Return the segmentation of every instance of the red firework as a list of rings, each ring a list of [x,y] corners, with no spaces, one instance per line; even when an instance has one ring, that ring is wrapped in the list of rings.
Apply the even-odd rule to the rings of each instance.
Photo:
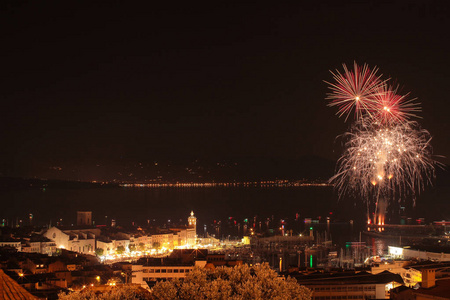
[[[366,114],[371,115],[377,105],[375,95],[379,87],[384,85],[387,80],[381,80],[381,75],[377,75],[378,69],[375,67],[372,71],[366,63],[362,67],[357,65],[355,61],[353,70],[349,70],[345,64],[343,63],[344,73],[340,73],[337,69],[335,73],[330,70],[336,83],[325,82],[329,85],[331,92],[327,94],[327,99],[330,100],[329,106],[338,106],[337,116],[342,117],[344,114],[346,121],[353,111],[356,119],[361,119]]]
[[[403,123],[411,117],[419,117],[414,113],[421,112],[420,103],[413,102],[417,99],[408,99],[409,93],[404,95],[400,95],[397,93],[398,89],[387,85],[382,85],[377,88],[377,91],[374,95],[376,102],[372,115],[375,121],[385,125],[389,125]]]

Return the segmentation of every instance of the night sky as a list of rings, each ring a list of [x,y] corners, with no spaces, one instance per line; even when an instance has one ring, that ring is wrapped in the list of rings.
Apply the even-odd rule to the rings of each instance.
[[[450,68],[449,5],[446,1],[414,1],[410,3],[383,1],[352,1],[327,4],[316,1],[298,1],[294,4],[271,3],[233,4],[227,1],[213,1],[206,5],[171,2],[142,6],[126,1],[108,1],[102,4],[73,1],[4,1],[0,4],[1,64],[0,173],[5,176],[26,177],[49,177],[73,179],[68,172],[58,176],[59,168],[86,168],[85,173],[99,165],[117,166],[124,161],[151,163],[161,160],[203,159],[212,161],[254,158],[263,159],[299,159],[312,155],[329,160],[336,160],[340,153],[336,151],[335,137],[350,126],[334,115],[337,110],[326,106],[325,95],[327,87],[323,80],[332,80],[329,70],[341,69],[341,64],[364,63],[379,67],[382,73],[394,79],[422,103],[421,124],[432,133],[435,154],[444,155],[442,162],[449,163],[450,152],[449,123]]]

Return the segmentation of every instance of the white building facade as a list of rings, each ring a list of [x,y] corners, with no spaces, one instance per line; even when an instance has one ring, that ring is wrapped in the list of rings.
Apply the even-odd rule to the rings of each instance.
[[[100,236],[100,230],[95,228],[91,229],[84,229],[62,230],[56,227],[52,227],[45,232],[44,236],[51,240],[55,243],[57,248],[61,248],[72,251],[79,252],[85,254],[90,254],[94,255],[96,246],[96,236]]]
[[[202,267],[202,268],[206,266],[206,261],[195,261],[195,264],[191,265],[160,265],[156,266],[136,265],[132,265],[132,283],[138,284],[144,288],[149,289],[148,285],[145,281],[149,281],[168,280],[177,278],[179,279],[183,278],[196,267]]]

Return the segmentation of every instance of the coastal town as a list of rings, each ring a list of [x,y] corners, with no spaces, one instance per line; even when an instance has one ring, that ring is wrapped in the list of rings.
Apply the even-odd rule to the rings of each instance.
[[[450,300],[450,119],[449,82],[450,58],[450,1],[58,1],[4,0],[0,2],[1,53],[0,182],[0,300],[432,300]]]
[[[450,281],[450,254],[443,252],[450,243],[447,230],[448,222],[437,222],[431,226],[411,225],[407,231],[416,232],[416,236],[404,236],[403,241],[421,236],[425,240],[427,230],[432,228],[439,233],[433,239],[439,239],[435,249],[440,245],[441,252],[425,251],[420,247],[389,245],[387,250],[381,252],[364,242],[348,242],[343,250],[326,238],[330,223],[322,224],[306,218],[306,230],[301,234],[294,234],[288,229],[271,234],[262,234],[256,230],[238,239],[220,239],[210,235],[199,235],[197,231],[197,219],[193,211],[187,216],[185,224],[165,228],[139,226],[124,228],[114,224],[93,226],[91,211],[77,211],[77,226],[54,226],[35,231],[33,227],[1,227],[0,254],[1,276],[5,283],[41,299],[57,299],[62,292],[92,290],[101,292],[116,286],[134,286],[150,292],[157,282],[184,278],[197,268],[211,270],[222,267],[229,268],[245,265],[252,267],[266,263],[282,277],[291,277],[312,291],[312,299],[403,299],[424,294],[440,297],[449,291]],[[365,234],[369,236],[400,232],[401,226],[382,226],[371,225]]]

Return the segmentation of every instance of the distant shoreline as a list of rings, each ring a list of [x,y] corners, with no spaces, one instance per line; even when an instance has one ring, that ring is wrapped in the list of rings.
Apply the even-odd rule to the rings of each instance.
[[[129,188],[172,188],[170,187],[179,188],[184,188],[199,187],[203,188],[212,187],[330,187],[334,185],[326,183],[302,182],[288,182],[236,182],[228,183],[220,182],[198,183],[190,182],[186,183],[182,182],[172,183],[139,183],[123,184],[119,184],[119,186]]]
[[[15,190],[38,189],[45,190],[49,188],[55,189],[79,189],[102,188],[114,188],[118,187],[133,188],[170,188],[172,187],[181,188],[202,187],[200,188],[215,187],[300,187],[331,187],[332,185],[324,181],[292,180],[275,180],[261,181],[217,182],[154,182],[148,183],[136,182],[108,182],[59,180],[46,179],[28,178],[0,177],[0,190]]]

